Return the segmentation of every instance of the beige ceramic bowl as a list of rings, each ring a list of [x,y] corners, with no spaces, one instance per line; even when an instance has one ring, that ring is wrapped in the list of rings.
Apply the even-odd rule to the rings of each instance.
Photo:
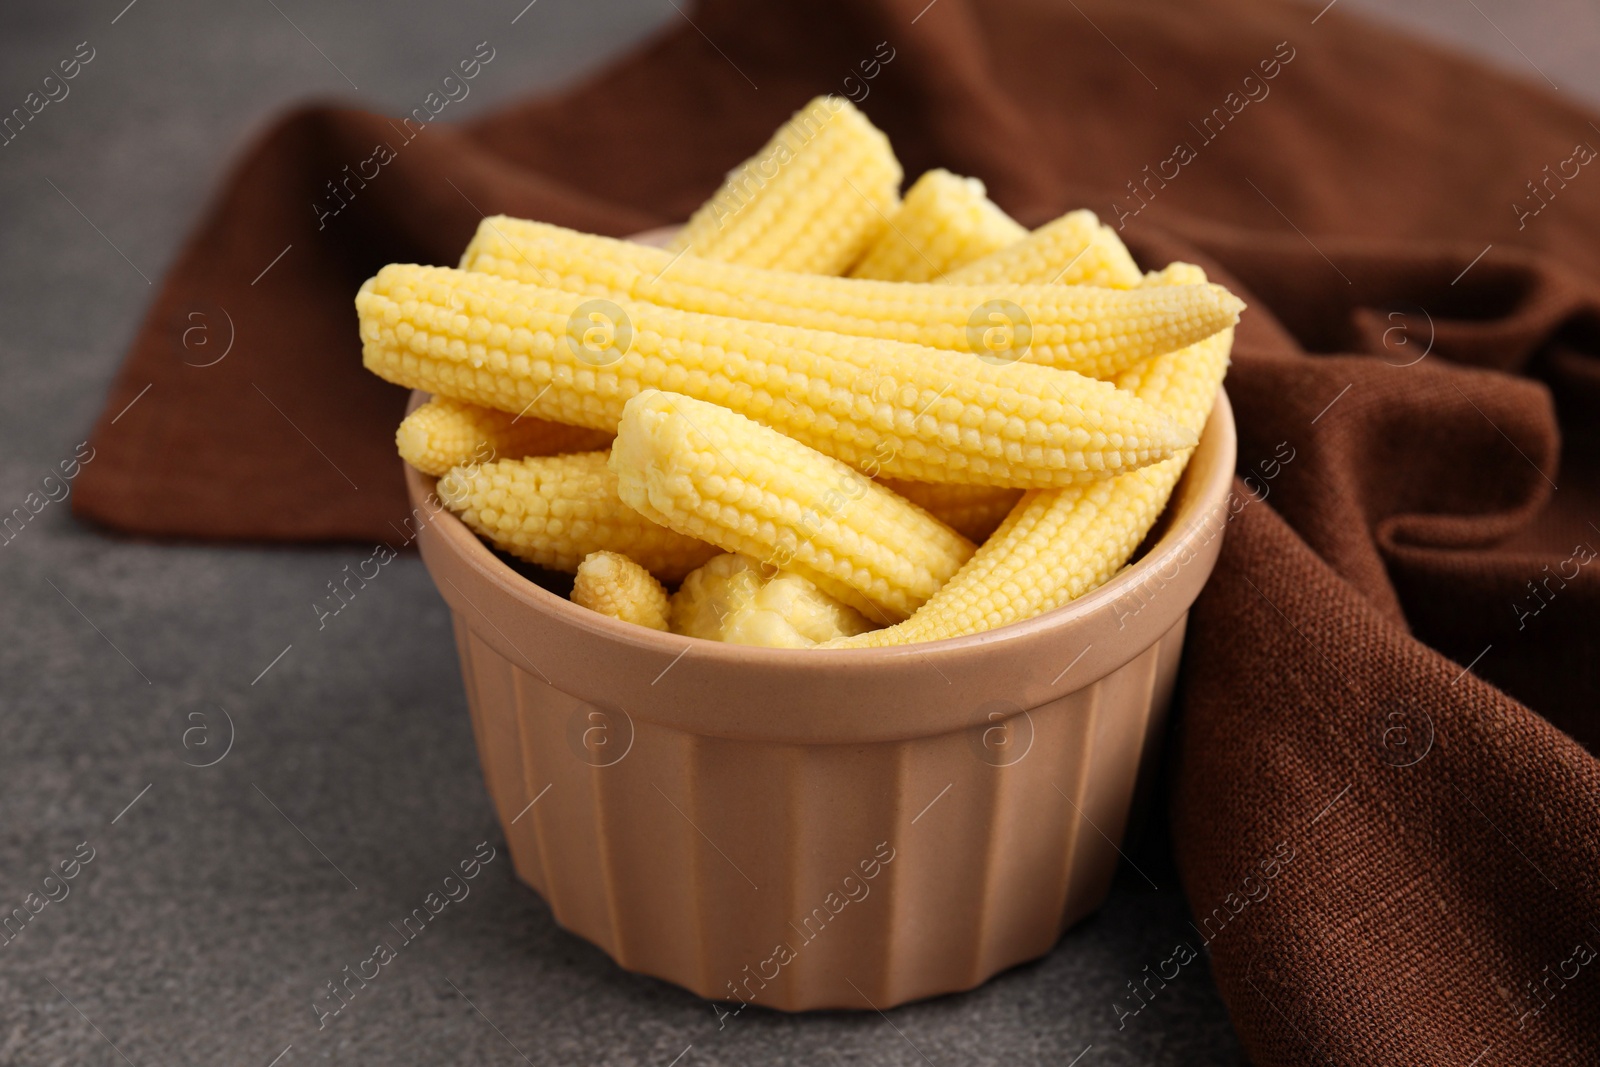
[[[433,479],[406,469],[412,506],[429,520],[419,540],[424,561],[450,609],[481,763],[518,876],[546,898],[558,923],[598,945],[623,967],[677,983],[705,997],[786,1009],[878,1008],[974,987],[995,973],[1048,952],[1066,928],[1096,909],[1109,890],[1139,773],[1155,749],[1176,673],[1189,608],[1215,565],[1237,446],[1230,407],[1221,394],[1201,442],[1142,558],[1105,586],[1054,612],[987,633],[898,648],[828,651],[748,648],[660,633],[589,612],[513,570],[436,502]]]

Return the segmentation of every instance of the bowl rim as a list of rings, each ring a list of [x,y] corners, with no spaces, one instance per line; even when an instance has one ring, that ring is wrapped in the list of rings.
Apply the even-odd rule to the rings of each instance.
[[[790,649],[740,645],[655,630],[606,616],[576,604],[518,573],[441,503],[436,493],[436,479],[403,465],[412,501],[428,501],[430,513],[423,524],[438,547],[445,547],[523,607],[599,638],[673,656],[694,647],[697,659],[749,664],[768,663],[791,671],[808,667],[832,671],[848,665],[881,663],[909,656],[955,657],[998,644],[1027,640],[1047,631],[1063,628],[1109,610],[1113,604],[1175,561],[1180,562],[1219,535],[1227,517],[1207,536],[1210,519],[1225,513],[1236,462],[1236,428],[1227,392],[1221,387],[1194,454],[1168,501],[1181,500],[1185,511],[1140,558],[1095,589],[1070,602],[1040,614],[977,633],[893,646],[839,649]],[[430,394],[419,390],[411,394],[408,412],[427,400]]]

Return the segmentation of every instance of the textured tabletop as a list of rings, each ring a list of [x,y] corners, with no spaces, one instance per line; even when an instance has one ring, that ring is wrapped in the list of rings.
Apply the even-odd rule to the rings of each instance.
[[[680,16],[671,0],[344,4],[267,0],[221,5],[189,0],[82,0],[0,9],[0,114],[20,104],[63,59],[88,57],[75,80],[0,152],[0,510],[8,511],[36,491],[48,502],[0,552],[0,913],[35,909],[21,933],[0,942],[0,1064],[273,1065],[318,1062],[408,1064],[1058,1064],[1236,1064],[1241,1055],[1202,957],[1141,1001],[1128,988],[1194,935],[1158,823],[1135,835],[1108,905],[1039,962],[1008,972],[977,991],[889,1012],[792,1017],[759,1010],[721,1021],[711,1005],[673,986],[620,972],[599,950],[557,928],[540,898],[514,880],[479,774],[446,611],[417,557],[400,557],[320,628],[312,603],[370,548],[240,548],[127,542],[75,523],[44,479],[73,462],[156,283],[235,150],[287,102],[334,97],[383,113],[404,112],[480,40],[498,52],[457,117],[569,79]],[[1600,16],[1577,0],[1545,0],[1529,13],[1510,0],[1466,4],[1409,0],[1387,16],[1568,92],[1600,98],[1600,74],[1585,59],[1600,36]],[[313,1004],[467,857],[492,854],[479,877],[334,1017],[320,1018]],[[44,878],[65,863],[76,875],[64,885]]]

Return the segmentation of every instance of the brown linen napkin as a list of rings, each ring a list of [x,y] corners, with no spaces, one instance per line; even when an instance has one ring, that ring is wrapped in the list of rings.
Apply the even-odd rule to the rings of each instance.
[[[405,510],[392,437],[405,397],[361,370],[351,298],[360,281],[387,260],[453,263],[480,215],[499,211],[617,235],[684,218],[790,112],[819,91],[850,94],[891,137],[911,176],[934,164],[982,177],[999,203],[1030,225],[1081,204],[1117,225],[1146,265],[1195,258],[1249,300],[1228,385],[1240,420],[1241,509],[1229,525],[1221,565],[1192,617],[1172,796],[1177,855],[1202,942],[1247,1049],[1258,1064],[1593,1064],[1600,1061],[1600,769],[1594,760],[1600,641],[1600,168],[1589,167],[1600,129],[1558,96],[1319,7],[1254,0],[1210,0],[1184,5],[1106,0],[834,0],[747,5],[709,0],[651,44],[577,89],[458,127],[429,124],[413,135],[383,117],[318,106],[287,115],[244,155],[166,280],[93,435],[98,460],[78,478],[77,514],[134,534],[263,540],[385,539]],[[394,155],[320,227],[315,204],[382,144]]]

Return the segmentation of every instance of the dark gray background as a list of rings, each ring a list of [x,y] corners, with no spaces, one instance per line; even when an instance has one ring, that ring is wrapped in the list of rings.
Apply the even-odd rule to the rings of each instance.
[[[56,503],[0,551],[0,913],[8,913],[84,840],[97,851],[63,902],[49,904],[0,955],[0,1064],[114,1065],[423,1064],[751,1064],[1066,1064],[1092,1044],[1082,1064],[1237,1064],[1240,1053],[1204,964],[1193,965],[1120,1032],[1112,1008],[1130,980],[1192,934],[1162,842],[1147,837],[1129,847],[1160,890],[1125,869],[1105,910],[1067,936],[1047,960],[1011,972],[973,993],[877,1015],[786,1016],[749,1011],[720,1031],[710,1005],[669,985],[619,972],[599,951],[557,929],[539,898],[513,881],[504,855],[322,1032],[309,1005],[326,980],[357,960],[482,840],[500,843],[476,764],[446,613],[416,558],[398,559],[319,633],[309,604],[366,549],[220,548],[128,543],[80,526]],[[453,119],[567,80],[680,16],[668,0],[539,0],[512,24],[524,1],[317,5],[307,1],[77,0],[0,7],[0,111],[8,111],[83,39],[96,58],[0,157],[0,511],[9,511],[83,440],[154,287],[229,159],[278,107],[310,96],[341,97],[378,112],[406,111],[478,40],[498,51]],[[1387,18],[1577,96],[1600,100],[1600,10],[1584,0],[1410,0],[1385,5]],[[229,735],[224,708],[238,738],[226,758],[207,769]],[[1343,0],[1342,9],[1377,8],[1376,0]]]

